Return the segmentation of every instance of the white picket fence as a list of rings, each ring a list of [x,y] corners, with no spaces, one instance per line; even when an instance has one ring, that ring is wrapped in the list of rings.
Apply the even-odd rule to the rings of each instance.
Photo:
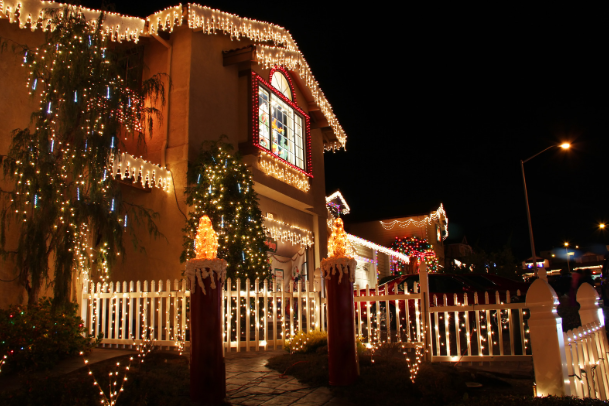
[[[493,304],[486,293],[482,304],[474,294],[474,303],[469,304],[467,295],[454,295],[450,306],[447,296],[427,298],[427,275],[420,273],[421,285],[415,284],[410,292],[407,285],[393,293],[367,287],[362,290],[355,286],[355,309],[356,332],[362,341],[372,346],[381,342],[394,342],[427,348],[428,360],[435,362],[521,361],[534,360],[538,395],[569,395],[609,400],[609,347],[598,295],[591,285],[583,284],[577,292],[577,300],[581,307],[579,312],[583,327],[562,334],[561,321],[556,312],[557,299],[554,292],[546,281],[538,280],[529,288],[526,303],[510,303],[510,293],[506,291],[504,304],[496,291]],[[81,315],[89,332],[95,336],[102,335],[102,346],[128,347],[145,339],[153,339],[158,347],[175,348],[189,341],[188,323],[190,294],[185,280],[88,284],[83,288]],[[226,351],[256,351],[281,348],[287,340],[299,331],[326,330],[326,300],[319,290],[321,283],[297,283],[284,291],[274,283],[236,279],[234,283],[229,279],[225,285],[223,307],[225,318],[223,326],[224,347]]]
[[[531,359],[531,355],[526,322],[527,311],[525,303],[510,303],[510,291],[505,292],[505,304],[500,300],[500,292],[495,291],[494,304],[486,291],[483,303],[479,303],[478,294],[474,293],[473,304],[468,304],[468,296],[454,294],[452,305],[447,305],[448,299],[447,295],[443,295],[441,302],[434,294],[429,309],[431,343],[429,345],[432,361],[438,362],[509,361],[527,361]],[[516,295],[521,296],[519,290]]]
[[[609,400],[609,363],[607,359],[609,348],[605,328],[598,323],[592,323],[564,333],[564,339],[571,392],[572,396],[583,398],[588,397],[603,400]]]
[[[239,352],[243,347],[246,351],[282,348],[287,339],[293,336],[299,331],[309,332],[317,329],[326,330],[325,313],[326,300],[322,297],[321,292],[314,290],[309,283],[299,282],[295,286],[290,284],[288,290],[281,290],[275,281],[271,287],[266,279],[262,284],[258,279],[252,286],[247,278],[243,287],[240,279],[236,279],[233,285],[229,277],[224,293],[225,319],[225,346],[229,351],[234,348]]]
[[[189,341],[188,325],[190,293],[185,280],[166,281],[101,283],[86,285],[83,291],[81,316],[91,334],[102,337],[102,346],[131,346],[145,338],[154,340],[156,345],[171,348],[178,347],[181,341]],[[240,279],[236,279],[234,285],[229,278],[225,286],[223,303],[225,318],[223,335],[226,350],[243,350],[280,349],[286,340],[300,330],[308,332],[318,328],[325,331],[325,299],[307,283],[299,283],[284,292],[275,284],[270,287],[268,281],[251,284],[248,278],[243,285]]]
[[[404,285],[404,293],[390,294],[383,289],[379,290],[378,286],[372,290],[367,284],[364,295],[357,285],[354,289],[355,293],[354,301],[355,305],[356,332],[360,337],[362,342],[370,344],[383,342],[422,343],[424,336],[425,324],[422,312],[422,303],[423,293],[419,292],[419,286],[415,284],[413,292],[409,292],[406,285]]]
[[[101,334],[103,346],[126,346],[141,342],[144,337],[154,340],[160,346],[175,347],[186,333],[188,310],[188,299],[191,293],[186,290],[186,281],[174,280],[173,285],[169,279],[163,285],[163,281],[140,282],[94,283],[84,285],[81,310],[81,317],[85,322],[88,332],[96,337]]]
[[[411,292],[406,284],[397,294],[389,294],[383,290],[366,288],[362,290],[355,286],[355,310],[356,332],[363,343],[397,342],[429,347],[432,361],[481,361],[529,359],[524,319],[525,305],[511,303],[497,304],[480,304],[467,305],[467,297],[455,298],[456,306],[446,306],[446,296],[441,307],[434,296],[429,309],[423,301],[427,294],[415,283]],[[102,283],[86,285],[83,292],[82,317],[90,333],[96,336],[102,334],[102,345],[126,347],[142,341],[142,335],[155,341],[157,345],[172,348],[178,347],[181,341],[189,342],[188,322],[190,293],[184,280]],[[299,331],[326,330],[326,300],[321,293],[313,288],[321,284],[298,283],[287,290],[267,281],[253,283],[227,279],[224,292],[223,309],[225,317],[223,334],[225,349],[229,351],[278,349]]]

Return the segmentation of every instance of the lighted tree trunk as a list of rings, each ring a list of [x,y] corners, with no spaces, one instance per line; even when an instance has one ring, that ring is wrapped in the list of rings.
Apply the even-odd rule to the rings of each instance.
[[[359,374],[359,367],[357,358],[353,290],[353,279],[356,263],[353,258],[330,258],[322,261],[322,267],[326,280],[327,302],[328,336],[329,382],[331,386],[340,386],[349,385],[355,382]]]

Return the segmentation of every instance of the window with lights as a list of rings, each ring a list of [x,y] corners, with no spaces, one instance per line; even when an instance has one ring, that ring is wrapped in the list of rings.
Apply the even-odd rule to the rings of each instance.
[[[253,72],[253,116],[254,144],[264,151],[272,155],[297,170],[309,176],[312,174],[310,149],[310,128],[309,117],[297,104],[294,89],[288,73],[285,69],[277,67],[271,70],[269,83]]]

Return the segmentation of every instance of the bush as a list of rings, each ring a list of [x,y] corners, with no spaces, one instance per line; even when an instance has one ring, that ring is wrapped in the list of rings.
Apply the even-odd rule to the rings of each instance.
[[[59,359],[85,352],[89,352],[99,341],[95,340],[93,336],[85,335],[84,323],[77,314],[78,305],[71,303],[60,309],[52,309],[51,300],[43,297],[36,305],[24,308],[20,306],[11,306],[7,309],[0,309],[0,357],[7,355],[6,368],[14,372],[26,371],[38,369],[46,369],[54,365]]]
[[[296,335],[284,343],[284,350],[292,354],[301,353],[301,354],[314,352],[321,347],[327,346],[327,332],[317,331],[306,333],[299,331]]]
[[[306,333],[302,331],[298,331],[298,333],[293,337],[285,342],[283,349],[291,354],[301,354],[317,352],[321,354],[327,353],[327,332],[317,331]],[[356,350],[359,356],[363,355],[367,350],[365,346],[361,341],[361,337],[357,336],[356,339]]]

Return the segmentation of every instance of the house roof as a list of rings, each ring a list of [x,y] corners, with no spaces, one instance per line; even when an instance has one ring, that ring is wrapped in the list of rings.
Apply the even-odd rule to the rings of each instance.
[[[285,28],[271,23],[250,19],[196,4],[190,3],[166,8],[149,16],[145,19],[104,11],[105,16],[102,25],[105,33],[114,41],[138,41],[140,37],[155,36],[161,31],[172,32],[175,27],[187,24],[190,29],[208,34],[222,33],[237,41],[245,37],[256,44],[255,60],[266,68],[277,65],[297,73],[301,80],[309,90],[318,109],[322,112],[334,134],[334,140],[326,141],[323,147],[327,150],[334,150],[346,147],[346,135],[305,59],[291,35]],[[18,21],[20,28],[29,28],[33,31],[39,28],[43,30],[54,29],[50,17],[44,15],[44,9],[57,9],[71,6],[66,4],[36,0],[0,0],[0,19],[8,18],[12,24]],[[80,10],[87,19],[95,23],[103,11],[77,6],[72,6]]]
[[[326,197],[326,206],[332,206],[336,207],[337,211],[344,215],[350,213],[350,208],[339,190],[337,190],[329,196]]]

